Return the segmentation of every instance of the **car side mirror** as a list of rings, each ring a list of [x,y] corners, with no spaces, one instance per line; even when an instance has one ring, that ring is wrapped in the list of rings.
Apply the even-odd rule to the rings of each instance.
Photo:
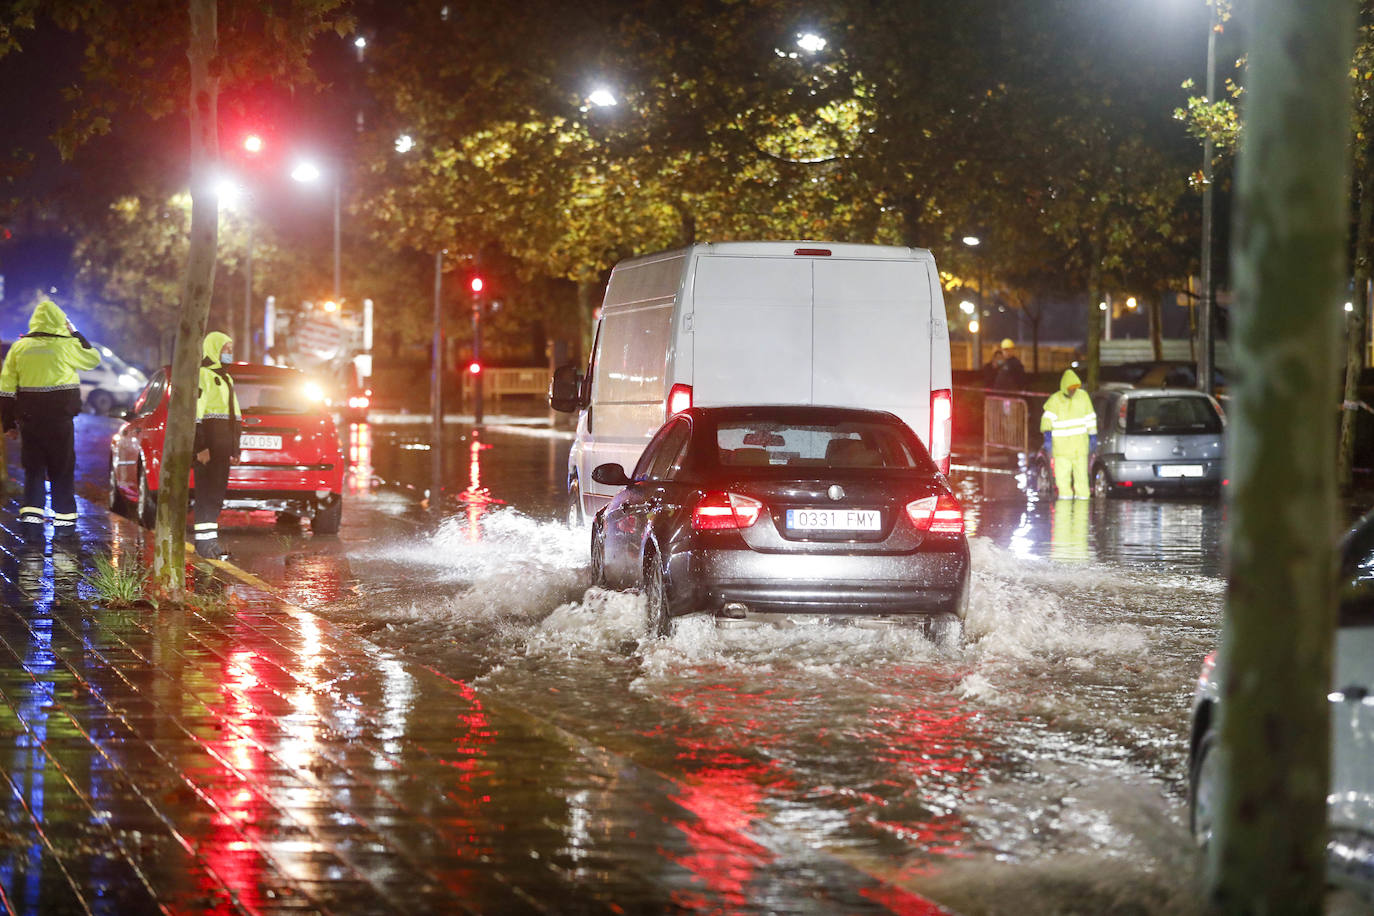
[[[556,369],[551,380],[548,395],[549,405],[553,410],[567,413],[574,412],[586,406],[582,397],[582,378],[576,366],[572,364],[567,364]]]
[[[621,465],[614,463],[607,463],[597,466],[592,472],[592,478],[595,482],[610,486],[628,486],[631,482]]]

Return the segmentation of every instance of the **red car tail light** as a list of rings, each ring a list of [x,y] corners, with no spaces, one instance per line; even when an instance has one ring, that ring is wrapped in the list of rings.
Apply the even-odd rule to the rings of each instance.
[[[693,528],[697,530],[730,530],[748,528],[756,522],[764,505],[761,501],[737,494],[717,491],[705,494],[693,510],[692,521]]]
[[[930,532],[934,534],[963,534],[964,524],[962,509],[957,500],[950,493],[922,498],[908,503],[905,508],[913,524],[918,530]]]
[[[942,474],[948,475],[950,471],[952,444],[952,392],[949,388],[931,392],[929,452]]]
[[[671,386],[666,406],[667,417],[671,417],[690,408],[692,404],[692,386],[678,383]]]

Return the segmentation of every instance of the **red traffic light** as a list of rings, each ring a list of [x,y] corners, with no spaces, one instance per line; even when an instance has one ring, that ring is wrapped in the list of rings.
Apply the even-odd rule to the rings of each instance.
[[[470,281],[470,287],[473,293],[480,293],[484,287],[484,280],[480,277],[473,277]]]
[[[469,364],[468,370],[470,374],[475,375],[480,374],[482,370],[482,365],[478,362],[474,361]]]
[[[265,146],[263,138],[259,134],[251,133],[244,137],[243,144],[243,149],[250,154],[256,154],[260,153],[264,150]]]

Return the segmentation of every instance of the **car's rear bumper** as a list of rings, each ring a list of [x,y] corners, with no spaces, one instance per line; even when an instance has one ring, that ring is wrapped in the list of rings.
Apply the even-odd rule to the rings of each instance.
[[[1102,461],[1113,487],[1122,492],[1141,489],[1164,492],[1184,492],[1215,491],[1221,486],[1223,475],[1223,463],[1220,459],[1134,461],[1119,459]],[[1201,476],[1171,476],[1170,471],[1177,473],[1183,468],[1191,469],[1199,466],[1202,470]]]
[[[676,615],[702,611],[720,615],[728,604],[743,604],[748,613],[830,615],[834,616],[955,614],[964,617],[969,581],[969,554],[966,540],[950,541],[948,548],[903,555],[847,555],[769,554],[746,549],[705,549],[675,555],[669,569],[671,611]]]
[[[271,465],[242,462],[231,467],[228,488],[231,495],[240,491],[262,491],[312,494],[316,491],[325,490],[338,493],[342,488],[343,472],[342,462],[294,465]]]

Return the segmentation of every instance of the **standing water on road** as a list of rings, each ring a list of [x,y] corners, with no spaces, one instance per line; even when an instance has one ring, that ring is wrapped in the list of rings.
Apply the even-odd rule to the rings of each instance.
[[[1195,897],[1195,857],[1183,818],[1187,712],[1198,664],[1216,640],[1224,587],[1218,575],[1221,510],[1216,503],[1148,501],[1028,502],[1023,498],[985,499],[977,476],[955,478],[971,524],[974,572],[965,646],[937,648],[914,631],[817,624],[725,631],[698,617],[680,620],[671,639],[647,641],[641,598],[587,587],[587,534],[550,519],[561,467],[542,441],[523,446],[513,437],[478,457],[482,483],[525,478],[515,487],[492,486],[485,500],[465,501],[430,534],[362,546],[349,552],[354,572],[388,596],[338,605],[347,623],[485,693],[687,785],[692,804],[738,827],[765,823],[865,870],[970,912],[1104,912],[1128,900],[1151,911],[1188,912]]]

